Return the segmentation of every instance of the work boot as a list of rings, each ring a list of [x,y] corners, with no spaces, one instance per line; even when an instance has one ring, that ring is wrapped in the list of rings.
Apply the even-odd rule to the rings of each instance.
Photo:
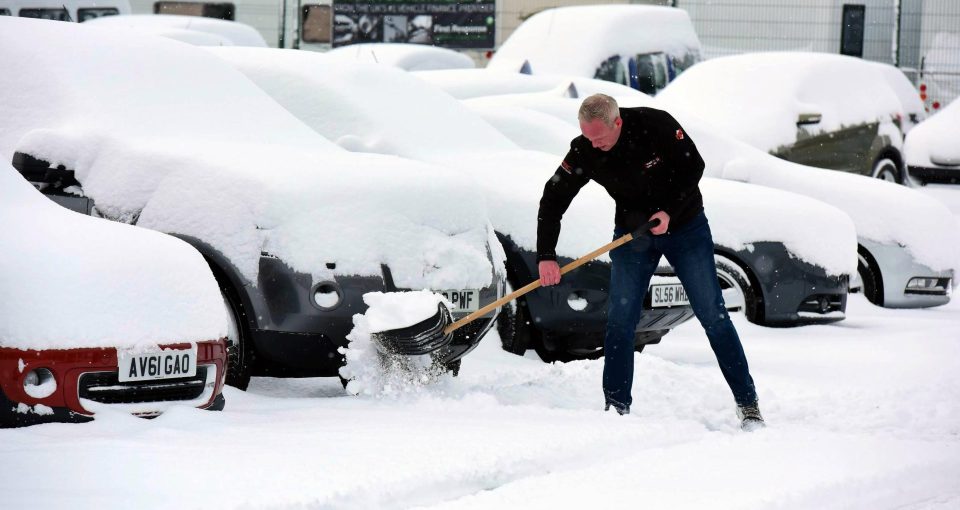
[[[758,402],[756,401],[751,404],[741,405],[737,405],[737,415],[741,422],[741,429],[748,432],[751,432],[765,427],[765,422],[759,410]]]
[[[626,415],[630,414],[630,410],[629,406],[623,405],[613,402],[607,402],[605,406],[605,411],[609,411],[612,406],[615,409],[619,415]]]

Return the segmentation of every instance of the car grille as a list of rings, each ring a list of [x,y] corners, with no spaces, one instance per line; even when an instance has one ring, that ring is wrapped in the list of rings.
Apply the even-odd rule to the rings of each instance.
[[[204,390],[208,367],[202,365],[197,367],[197,376],[186,378],[133,382],[119,382],[117,372],[90,372],[82,374],[79,381],[79,394],[80,398],[106,404],[158,402],[192,400],[200,397]]]

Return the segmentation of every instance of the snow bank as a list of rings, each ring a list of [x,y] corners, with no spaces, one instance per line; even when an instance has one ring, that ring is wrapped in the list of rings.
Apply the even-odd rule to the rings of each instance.
[[[123,15],[102,17],[86,21],[85,25],[105,30],[124,30],[137,34],[147,34],[158,35],[200,46],[238,46],[267,47],[267,43],[256,29],[243,23],[199,16],[165,15]]]
[[[773,52],[724,57],[701,62],[681,74],[657,96],[666,108],[685,108],[710,121],[723,132],[765,151],[772,151],[797,141],[797,121],[800,114],[817,113],[823,115],[820,123],[807,128],[811,133],[825,132],[864,122],[890,121],[897,114],[903,114],[903,106],[876,65],[851,57],[818,53]]]
[[[950,105],[917,126],[907,135],[904,144],[904,157],[907,165],[929,167],[933,166],[933,160],[938,161],[942,165],[960,165],[960,109],[960,100],[954,100]]]
[[[229,257],[248,280],[255,283],[262,251],[279,257],[296,270],[323,278],[338,274],[381,275],[381,264],[390,265],[396,284],[413,288],[474,288],[487,286],[493,277],[487,256],[488,226],[482,198],[462,176],[401,158],[347,153],[304,125],[232,67],[202,49],[158,38],[17,18],[0,20],[0,59],[22,72],[0,74],[0,152],[22,151],[75,170],[84,190],[105,216],[154,229],[197,237]]]
[[[67,210],[43,196],[20,176],[7,162],[0,165],[0,246],[0,286],[7,297],[0,300],[0,346],[21,349],[64,349],[84,347],[143,347],[165,343],[190,342],[219,339],[226,335],[226,317],[219,289],[204,259],[186,243],[164,234],[84,216]]]
[[[409,71],[421,71],[445,69],[471,69],[475,67],[475,63],[469,56],[450,49],[420,44],[396,43],[362,43],[338,47],[324,53],[332,58],[382,64],[400,68]]]
[[[525,20],[496,51],[486,69],[518,72],[525,61],[529,62],[533,74],[552,73],[565,74],[593,78],[600,64],[612,56],[621,55],[625,58],[645,53],[660,52],[682,60],[688,54],[700,54],[700,44],[687,13],[679,9],[666,7],[627,5],[607,5],[603,6],[578,6],[549,9],[538,13]]]

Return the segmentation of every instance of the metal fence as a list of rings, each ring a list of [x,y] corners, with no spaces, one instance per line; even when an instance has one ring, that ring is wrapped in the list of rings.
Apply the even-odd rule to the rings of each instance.
[[[687,10],[701,40],[707,58],[730,54],[757,51],[782,51],[799,50],[846,54],[899,66],[917,87],[929,111],[936,111],[960,95],[960,0],[671,0],[668,4]]]

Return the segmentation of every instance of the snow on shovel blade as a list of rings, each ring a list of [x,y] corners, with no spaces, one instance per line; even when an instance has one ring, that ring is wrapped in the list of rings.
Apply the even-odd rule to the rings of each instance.
[[[416,356],[430,353],[449,344],[453,337],[443,332],[452,319],[448,308],[449,302],[442,295],[426,290],[418,291],[384,292],[372,292],[364,294],[363,298],[368,307],[363,316],[368,329],[368,333],[378,351],[385,354],[394,354]]]
[[[453,333],[445,334],[444,329],[453,321],[447,305],[438,302],[436,312],[430,317],[422,321],[407,327],[374,332],[371,335],[379,350],[384,353],[408,355],[421,355],[431,353],[451,343]]]

